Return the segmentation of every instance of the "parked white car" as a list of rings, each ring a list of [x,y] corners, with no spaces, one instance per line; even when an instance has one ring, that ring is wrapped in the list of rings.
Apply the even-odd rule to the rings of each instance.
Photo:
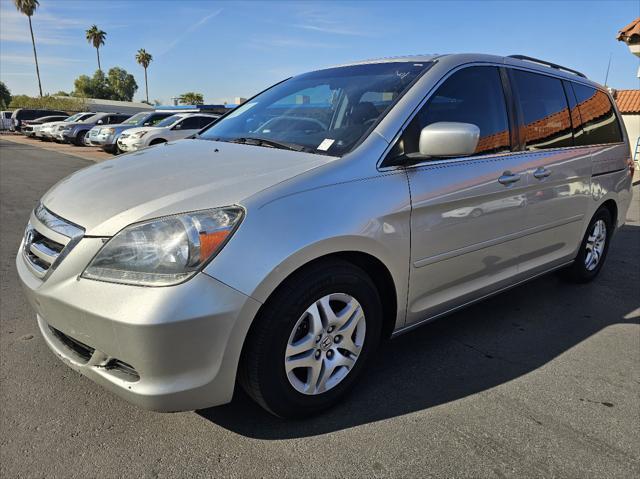
[[[64,126],[66,123],[78,121],[82,121],[94,115],[96,113],[88,112],[79,112],[62,121],[48,123],[42,126],[35,134],[36,137],[42,139],[46,140],[50,140],[54,137],[56,130],[60,127]]]
[[[219,115],[196,113],[190,113],[188,114],[177,114],[166,118],[152,127],[147,127],[133,128],[126,131],[121,134],[117,141],[118,148],[124,152],[135,151],[145,147],[179,139],[183,139],[196,133],[217,119]]]

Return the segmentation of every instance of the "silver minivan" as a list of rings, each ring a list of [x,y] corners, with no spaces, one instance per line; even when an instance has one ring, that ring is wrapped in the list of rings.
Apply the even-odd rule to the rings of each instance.
[[[382,337],[392,337],[550,271],[562,269],[566,277],[580,283],[594,279],[602,268],[614,232],[623,224],[630,201],[633,169],[627,136],[608,91],[578,72],[533,58],[460,54],[393,58],[355,63],[302,74],[273,85],[192,138],[163,144],[80,170],[55,185],[33,210],[15,263],[45,342],[66,364],[131,402],[158,411],[191,410],[230,402],[237,382],[261,405],[277,416],[298,417],[313,414],[339,401],[363,372]]]

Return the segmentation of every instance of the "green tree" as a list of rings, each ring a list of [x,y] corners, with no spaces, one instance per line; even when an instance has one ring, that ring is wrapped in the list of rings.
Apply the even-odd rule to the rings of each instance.
[[[187,105],[200,105],[204,104],[203,95],[200,93],[192,92],[188,92],[180,95],[179,99],[180,103]]]
[[[0,81],[0,108],[4,109],[8,107],[11,102],[12,98],[11,94],[9,90],[6,86],[5,83]]]
[[[118,67],[112,67],[107,74],[107,88],[110,93],[110,99],[124,101],[132,101],[134,95],[138,88],[138,86],[133,75],[128,73],[126,70]]]
[[[86,31],[86,38],[89,43],[95,48],[96,48],[98,65],[98,70],[101,70],[100,58],[99,53],[99,48],[105,44],[105,40],[107,33],[101,30],[95,24]]]
[[[74,96],[81,97],[103,99],[111,99],[111,92],[104,74],[101,70],[97,70],[92,77],[83,74],[74,81]]]
[[[112,67],[106,76],[101,70],[97,70],[92,77],[83,74],[74,81],[74,85],[75,89],[73,95],[79,97],[125,101],[132,101],[134,95],[138,87],[133,76],[125,70],[118,67]]]
[[[27,16],[28,18],[30,32],[31,36],[37,75],[40,98],[43,96],[37,55],[35,41],[33,31],[31,18],[39,5],[38,0],[14,0],[14,3],[18,11]]]
[[[67,97],[71,96],[70,94],[66,92],[61,90],[53,94],[53,96],[58,96]]]
[[[139,64],[144,68],[145,84],[146,99],[146,103],[149,103],[148,87],[147,74],[147,69],[149,65],[153,59],[152,55],[147,52],[143,49],[139,49],[135,57],[138,64]]]

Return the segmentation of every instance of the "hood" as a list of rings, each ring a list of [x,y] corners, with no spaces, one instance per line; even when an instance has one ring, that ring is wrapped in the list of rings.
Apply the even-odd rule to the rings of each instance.
[[[48,128],[53,128],[58,126],[61,125],[67,124],[67,122],[63,121],[58,121],[46,123],[42,126]]]
[[[182,140],[144,149],[82,169],[61,181],[48,191],[41,201],[53,213],[83,227],[89,236],[111,236],[131,223],[166,215],[235,204],[273,185],[331,161],[334,157],[257,146],[199,140]]]
[[[151,132],[163,130],[165,129],[160,127],[146,126],[148,127],[137,127],[131,128],[127,130],[127,135],[131,136],[138,132],[142,131]]]
[[[79,126],[83,126],[90,127],[95,126],[95,123],[75,122],[62,122],[59,124],[66,126],[74,127]]]
[[[121,131],[127,130],[129,129],[136,128],[136,125],[126,124],[114,124],[112,125],[107,125],[111,128],[115,129],[116,132]]]

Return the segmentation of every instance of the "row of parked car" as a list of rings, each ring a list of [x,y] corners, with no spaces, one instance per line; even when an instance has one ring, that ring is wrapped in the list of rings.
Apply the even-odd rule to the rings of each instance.
[[[161,110],[140,112],[132,115],[119,113],[80,112],[70,116],[66,113],[59,111],[18,109],[13,112],[8,129],[44,141],[52,141],[80,146],[92,146],[99,147],[105,151],[114,154],[133,151],[149,146],[189,137],[215,121],[221,115],[204,112],[179,112],[168,110]],[[0,114],[4,121],[6,111]]]

